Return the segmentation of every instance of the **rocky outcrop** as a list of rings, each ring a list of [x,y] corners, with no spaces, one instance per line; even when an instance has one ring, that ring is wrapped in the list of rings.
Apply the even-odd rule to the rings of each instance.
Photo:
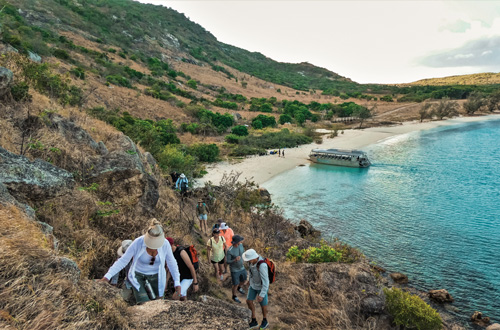
[[[450,303],[454,301],[453,297],[449,294],[447,290],[443,289],[439,289],[441,290],[431,290],[428,292],[429,296],[430,299],[438,303]]]
[[[486,330],[500,330],[500,324],[496,323],[494,324],[493,324],[487,327]]]
[[[127,308],[131,318],[131,325],[132,329],[146,329],[150,330],[171,329],[183,329],[187,330],[210,329],[236,329],[248,329],[248,323],[250,319],[250,313],[249,309],[242,307],[217,299],[206,296],[202,296],[200,301],[187,301],[183,302],[167,300],[158,300]]]
[[[303,238],[309,236],[314,237],[318,237],[322,234],[321,233],[320,231],[315,229],[309,222],[303,219],[298,223],[300,224],[295,227],[295,230],[299,232],[301,237]]]
[[[2,67],[0,67],[0,99],[1,99],[10,92],[10,88],[12,84],[13,78],[13,72],[6,68]]]
[[[391,273],[390,276],[395,283],[400,284],[407,284],[408,282],[408,277],[405,275],[401,273],[395,272],[396,273]]]
[[[57,257],[47,266],[50,268],[55,270],[63,276],[64,276],[71,280],[75,285],[80,279],[81,271],[75,261],[65,257]]]
[[[479,311],[475,311],[471,317],[471,321],[476,324],[483,327],[487,327],[490,323],[490,318],[485,316],[480,312]]]
[[[39,159],[37,159],[32,162],[24,156],[14,154],[0,147],[0,183],[3,183],[13,197],[20,201],[24,201],[28,200],[37,201],[43,200],[59,196],[65,194],[68,190],[73,188],[75,182],[72,174],[49,163]]]
[[[133,200],[138,202],[138,206],[148,212],[153,210],[159,198],[158,187],[158,183],[155,178],[148,173],[150,169],[146,170],[141,153],[131,139],[122,134],[119,148],[113,151],[109,152],[105,156],[95,158],[86,180],[90,182],[99,184],[99,191],[103,200],[112,200],[116,202],[124,199]],[[150,163],[146,163],[148,167]]]
[[[50,118],[51,126],[53,129],[57,130],[60,135],[65,138],[65,140],[72,144],[76,144],[82,146],[88,146],[95,150],[100,150],[99,144],[84,130],[72,121],[59,115],[55,114],[52,114],[48,117]]]
[[[267,189],[263,188],[259,188],[258,190],[261,198],[264,203],[271,203],[271,195]]]

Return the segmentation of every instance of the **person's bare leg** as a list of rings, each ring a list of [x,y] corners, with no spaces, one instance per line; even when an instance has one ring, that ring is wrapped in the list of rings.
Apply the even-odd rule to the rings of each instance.
[[[267,305],[265,306],[261,306],[262,310],[263,318],[266,319],[267,319]]]
[[[252,317],[251,315],[252,319],[256,319],[255,308],[253,301],[254,300],[249,300],[247,299],[246,301],[248,306],[251,311]]]

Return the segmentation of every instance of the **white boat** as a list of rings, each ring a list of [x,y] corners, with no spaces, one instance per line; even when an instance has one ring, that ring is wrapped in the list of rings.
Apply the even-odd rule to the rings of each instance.
[[[310,160],[316,163],[323,164],[341,166],[352,167],[356,167],[363,168],[372,165],[367,156],[363,151],[355,150],[326,149],[312,149],[309,156]]]

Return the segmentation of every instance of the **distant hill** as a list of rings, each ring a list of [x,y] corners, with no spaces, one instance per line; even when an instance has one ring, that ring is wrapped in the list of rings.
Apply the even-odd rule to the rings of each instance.
[[[480,73],[476,74],[464,75],[451,76],[447,77],[437,78],[424,79],[413,82],[407,85],[414,86],[419,86],[430,85],[434,86],[455,85],[485,85],[500,84],[500,73]]]

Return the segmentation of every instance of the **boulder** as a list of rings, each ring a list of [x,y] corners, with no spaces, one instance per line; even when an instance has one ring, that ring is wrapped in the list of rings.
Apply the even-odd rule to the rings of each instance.
[[[493,324],[487,327],[486,330],[500,330],[500,324],[496,323],[494,324]]]
[[[400,284],[407,284],[408,282],[408,277],[405,275],[401,273],[397,272],[393,273],[391,273],[390,276],[395,283]]]
[[[122,199],[131,199],[137,201],[139,207],[148,212],[153,210],[159,198],[158,183],[156,179],[148,173],[144,166],[143,162],[142,155],[134,143],[127,136],[123,135],[120,144],[120,148],[100,157],[97,157],[93,160],[91,168],[86,180],[90,182],[99,184],[99,191],[103,194],[102,198],[106,200],[110,200],[118,201]]]
[[[429,294],[429,298],[438,303],[450,303],[454,301],[453,297],[449,294],[447,290],[443,289],[439,289],[441,290],[431,290],[427,293]]]
[[[64,273],[67,278],[69,278],[75,285],[80,279],[81,271],[75,261],[65,257],[56,257],[47,267],[54,269],[58,272]]]
[[[130,316],[131,329],[147,329],[151,330],[170,329],[196,330],[201,329],[230,329],[239,330],[248,329],[248,324],[251,315],[249,309],[244,307],[229,303],[225,301],[205,296],[201,296],[199,301],[186,301],[182,302],[169,300],[157,300],[145,303],[140,305],[129,307],[127,311]]]
[[[10,88],[12,84],[13,78],[13,72],[6,68],[2,67],[0,67],[0,98],[4,97],[4,96],[10,92]]]
[[[20,201],[30,200],[37,201],[43,200],[63,195],[69,190],[73,188],[75,183],[72,174],[45,161],[37,159],[32,162],[25,156],[14,154],[0,147],[0,183],[3,183],[13,197]]]
[[[303,219],[302,219],[299,224],[295,228],[295,230],[299,232],[301,237],[303,238],[309,236],[315,237],[319,237],[321,234],[321,232],[317,230],[307,221]]]
[[[480,312],[479,311],[475,311],[471,317],[471,321],[478,325],[483,327],[487,327],[490,323],[490,318],[485,316]]]
[[[263,188],[258,188],[261,199],[262,197],[263,202],[267,203],[271,203],[271,195],[267,189]]]
[[[381,296],[377,295],[369,295],[367,296],[362,298],[361,300],[360,307],[360,311],[364,314],[372,315],[373,314],[381,314],[384,310],[385,306],[385,302],[383,298]]]
[[[90,135],[83,129],[77,125],[72,121],[66,118],[56,114],[50,114],[49,118],[51,122],[51,127],[56,130],[57,130],[59,134],[65,138],[69,143],[74,144],[89,146],[96,151],[100,151],[100,147]]]
[[[28,50],[28,55],[30,59],[31,60],[37,63],[41,63],[42,59],[39,55],[33,52],[29,51]]]
[[[242,118],[241,114],[240,114],[236,112],[234,114],[233,112],[233,117],[235,121],[235,122],[239,122]]]
[[[35,213],[34,209],[29,206],[25,204],[20,203],[10,194],[8,190],[4,184],[0,183],[0,204],[1,204],[5,206],[11,204],[22,210],[27,215],[30,220],[35,220]]]

